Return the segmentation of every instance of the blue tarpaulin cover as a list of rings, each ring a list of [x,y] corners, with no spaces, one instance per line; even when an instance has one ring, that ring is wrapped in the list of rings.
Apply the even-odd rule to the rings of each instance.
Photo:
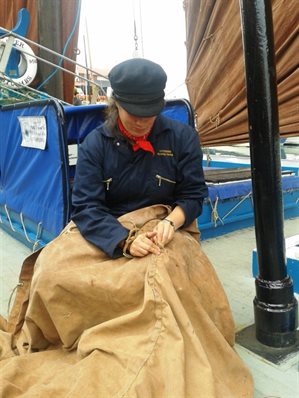
[[[252,190],[252,184],[251,180],[245,180],[243,181],[238,181],[230,182],[226,183],[212,184],[208,186],[209,192],[209,198],[214,202],[217,198],[221,200],[225,200],[227,199],[239,197],[241,198],[249,194]],[[299,190],[299,176],[283,176],[281,182],[282,187],[282,191],[288,191],[294,189]]]
[[[65,118],[65,122],[68,140],[69,143],[81,142],[90,131],[105,121],[105,110],[108,106],[104,104],[98,104],[100,105],[78,106],[64,106]],[[168,100],[162,113],[169,118],[177,120],[189,125],[194,126],[194,116],[189,102],[181,99],[182,100]]]
[[[0,134],[0,200],[1,218],[8,217],[12,223],[20,224],[27,229],[26,222],[37,224],[41,223],[42,234],[49,235],[53,237],[60,233],[69,217],[69,188],[67,168],[67,147],[65,133],[63,129],[63,111],[58,102],[52,100],[23,105],[10,106],[2,108],[0,114],[1,129]],[[45,120],[45,127],[41,132],[42,137],[38,136],[36,124],[41,118]],[[45,149],[37,148],[40,140],[44,143]],[[22,134],[22,122],[25,129]]]

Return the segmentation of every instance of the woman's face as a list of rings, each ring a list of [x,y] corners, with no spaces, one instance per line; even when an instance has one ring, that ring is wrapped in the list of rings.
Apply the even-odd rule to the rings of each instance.
[[[131,134],[135,136],[142,136],[148,133],[151,129],[157,117],[158,116],[146,117],[140,117],[134,116],[130,114],[117,104],[120,119],[123,125],[127,131]]]

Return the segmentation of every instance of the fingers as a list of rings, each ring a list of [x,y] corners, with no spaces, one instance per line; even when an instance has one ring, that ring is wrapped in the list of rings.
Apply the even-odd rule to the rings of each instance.
[[[156,237],[157,233],[156,231],[151,231],[153,232],[149,232],[138,235],[134,241],[132,243],[130,247],[130,254],[135,257],[143,257],[150,253],[156,254],[160,254],[160,249],[156,244],[154,241]]]
[[[137,257],[143,257],[151,253],[158,255],[161,253],[161,249],[168,243],[172,240],[175,232],[173,225],[167,221],[161,220],[157,225],[154,230],[149,232],[143,233],[138,235],[131,245],[129,251],[132,256]]]
[[[157,233],[156,239],[157,244],[164,246],[171,241],[173,237],[175,232],[173,226],[167,221],[163,221],[162,219],[162,221],[158,223],[155,229],[155,230]]]

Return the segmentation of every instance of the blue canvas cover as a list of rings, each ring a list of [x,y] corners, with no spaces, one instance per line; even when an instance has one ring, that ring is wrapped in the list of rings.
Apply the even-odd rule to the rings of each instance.
[[[18,237],[22,236],[30,246],[41,245],[58,235],[68,220],[70,197],[67,164],[67,144],[66,137],[63,127],[63,109],[58,102],[51,100],[1,107],[0,114],[0,210],[2,227],[6,227]]]
[[[96,127],[104,122],[105,118],[105,110],[108,106],[104,104],[97,104],[99,105],[77,106],[64,106],[65,118],[65,123],[68,139],[68,143],[82,142],[86,135]],[[176,100],[166,100],[165,107],[162,113],[167,117],[177,120],[194,127],[194,115],[190,103],[184,99],[180,99]]]
[[[212,184],[208,186],[209,192],[209,198],[214,202],[217,198],[221,200],[229,199],[239,197],[237,198],[241,198],[247,195],[252,192],[252,183],[250,179],[245,181],[237,181],[228,183],[218,184]],[[282,191],[285,192],[292,190],[299,190],[299,176],[289,175],[291,176],[282,176],[281,185]]]
[[[99,125],[103,123],[105,119],[105,109],[108,107],[104,104],[97,104],[99,105],[66,106],[64,107],[65,121],[65,125],[68,142],[68,144],[78,143],[82,142],[86,135]]]

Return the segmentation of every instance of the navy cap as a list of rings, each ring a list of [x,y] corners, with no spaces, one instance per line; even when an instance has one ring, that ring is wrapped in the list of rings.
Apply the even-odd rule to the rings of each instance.
[[[165,94],[164,90],[167,80],[167,76],[163,68],[158,64],[146,59],[140,58],[134,58],[125,61],[113,67],[108,75],[115,100],[131,115],[142,117],[149,117],[157,115],[161,112],[164,107],[164,98]]]

